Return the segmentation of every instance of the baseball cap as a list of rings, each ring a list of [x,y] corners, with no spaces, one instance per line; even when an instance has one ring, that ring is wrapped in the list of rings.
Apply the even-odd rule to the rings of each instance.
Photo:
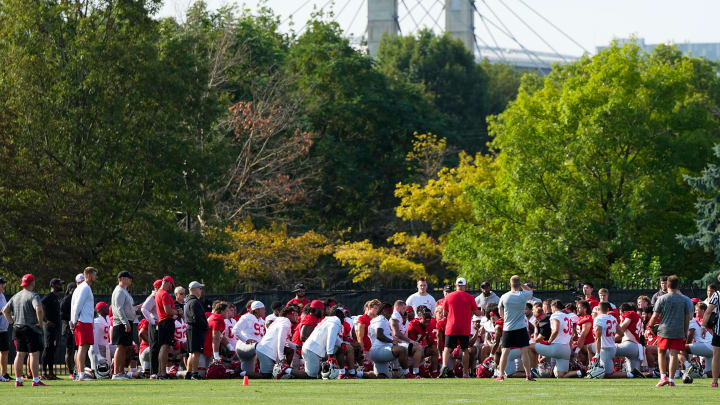
[[[448,292],[452,291],[452,287],[449,285],[445,285],[443,289],[443,291]]]
[[[125,277],[132,279],[134,279],[133,278],[132,274],[128,271],[120,271],[122,272],[118,273],[118,279]]]
[[[30,284],[35,281],[35,277],[31,274],[27,273],[29,274],[26,274],[22,277],[21,286],[24,287]]]
[[[64,281],[61,279],[57,278],[53,278],[50,282],[49,284],[52,288],[53,285],[60,285],[64,284]]]
[[[100,311],[108,306],[106,302],[101,301],[96,304],[95,309],[97,312],[101,312]]]
[[[472,320],[472,322],[478,321],[482,321],[482,317],[477,315],[473,315]]]
[[[264,304],[260,301],[253,301],[251,305],[251,310],[255,310],[263,308],[265,308]]]
[[[168,282],[173,285],[175,285],[175,283],[172,277],[168,276],[164,276],[166,277],[163,277],[162,281],[167,282]]]
[[[162,280],[156,280],[153,284],[153,288],[159,288],[162,284]]]
[[[197,281],[192,281],[189,285],[188,289],[200,288],[204,288],[204,285]]]
[[[320,309],[324,309],[325,305],[324,304],[321,300],[314,300],[310,303],[310,307],[313,308]]]
[[[693,298],[690,300],[694,303],[698,303],[700,300],[697,298]]]
[[[77,284],[79,284],[85,281],[85,277],[83,273],[78,273],[75,278],[76,285]]]
[[[293,291],[291,292],[296,292],[300,290],[305,290],[306,288],[304,284],[303,283],[299,283],[295,285]]]
[[[462,277],[461,277],[456,280],[456,285],[463,286],[464,286],[468,283],[466,283],[466,279]]]
[[[413,312],[414,312],[414,308],[411,306],[407,306],[406,310],[405,311],[406,313]]]

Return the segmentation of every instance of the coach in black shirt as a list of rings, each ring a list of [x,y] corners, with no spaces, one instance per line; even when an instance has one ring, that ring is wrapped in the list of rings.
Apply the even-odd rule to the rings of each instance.
[[[190,294],[187,298],[184,307],[184,318],[187,325],[187,347],[189,355],[188,364],[188,370],[184,379],[199,379],[198,372],[198,364],[200,357],[204,351],[205,335],[209,328],[204,307],[200,301],[203,297],[204,293],[204,285],[196,281],[192,281],[189,285]]]
[[[74,371],[74,359],[76,347],[73,333],[69,326],[69,322],[71,318],[71,304],[72,296],[76,287],[76,283],[72,282],[66,286],[65,295],[60,302],[60,315],[62,335],[65,339],[65,362],[68,370],[71,375]]]
[[[57,345],[60,335],[61,322],[60,311],[60,301],[57,294],[62,292],[64,282],[58,278],[53,278],[50,283],[51,292],[44,297],[41,301],[45,316],[45,321],[43,326],[44,338],[44,349],[42,355],[42,374],[46,380],[56,380],[58,379],[53,370],[54,361]]]

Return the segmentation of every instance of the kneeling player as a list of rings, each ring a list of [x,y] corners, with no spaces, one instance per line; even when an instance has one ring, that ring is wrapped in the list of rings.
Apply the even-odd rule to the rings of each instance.
[[[696,317],[691,320],[688,327],[688,340],[690,343],[685,345],[685,354],[690,354],[703,357],[705,358],[705,369],[694,370],[697,365],[692,365],[682,352],[681,357],[686,368],[685,373],[689,374],[696,371],[702,374],[706,374],[710,373],[710,366],[712,362],[713,354],[713,349],[711,343],[714,336],[707,329],[702,326],[703,317],[708,306],[703,302],[696,303]]]
[[[618,335],[622,336],[622,341],[616,345],[616,356],[626,358],[629,372],[625,371],[619,371],[612,376],[616,378],[643,378],[645,377],[640,370],[640,366],[644,355],[644,347],[640,344],[643,328],[642,320],[631,303],[625,303],[620,306],[621,317],[621,321],[617,331]]]
[[[599,364],[605,372],[600,374],[611,374],[614,369],[614,358],[616,350],[614,340],[617,327],[617,321],[615,317],[607,313],[610,311],[610,304],[607,302],[600,302],[598,305],[598,315],[595,319],[594,324],[595,341],[593,362]],[[601,376],[596,374],[594,377]]]
[[[383,310],[381,315],[377,316],[371,320],[369,331],[371,342],[370,358],[374,366],[374,372],[378,377],[382,375],[389,378],[392,377],[388,363],[397,359],[402,367],[404,376],[408,376],[410,372],[408,368],[408,354],[406,349],[395,342],[391,336],[391,330],[389,320],[391,312]]]
[[[337,308],[331,308],[331,316],[326,316],[323,320],[312,332],[303,345],[302,352],[305,363],[305,371],[308,377],[314,378],[318,378],[320,374],[322,359],[332,356],[339,352],[342,343],[343,325],[344,315],[343,311]],[[340,374],[343,375],[345,370],[341,365]]]
[[[292,324],[295,320],[296,312],[290,307],[285,307],[280,311],[280,316],[276,318],[267,330],[255,349],[259,366],[260,378],[272,378],[274,368],[277,363],[285,365],[289,363],[285,360],[285,347],[295,350],[295,346],[291,340],[292,336],[291,332]],[[291,369],[288,367],[283,367],[283,371],[275,377],[282,378],[291,374]]]
[[[570,315],[563,311],[563,306],[561,301],[557,300],[553,300],[551,305],[552,314],[550,318],[551,326],[551,335],[546,344],[542,343],[530,344],[530,350],[536,352],[532,354],[537,356],[537,354],[557,360],[556,365],[554,370],[555,376],[559,378],[582,377],[581,371],[575,371],[569,372],[569,361],[571,356],[570,341],[572,337],[573,323]],[[535,377],[540,376],[536,370],[533,373]]]

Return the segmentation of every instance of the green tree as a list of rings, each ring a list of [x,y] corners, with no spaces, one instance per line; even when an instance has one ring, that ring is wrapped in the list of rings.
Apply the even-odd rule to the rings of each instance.
[[[503,277],[511,273],[522,273],[532,277],[555,280],[603,279],[633,267],[633,256],[652,257],[667,272],[689,277],[702,274],[711,257],[696,250],[686,251],[677,242],[674,235],[687,232],[693,226],[693,197],[682,175],[699,172],[709,157],[710,146],[718,141],[718,91],[717,67],[707,60],[683,56],[674,47],[660,47],[648,55],[632,43],[621,48],[616,44],[597,55],[568,65],[556,67],[543,81],[526,75],[517,98],[506,111],[492,120],[490,127],[500,169],[494,188],[470,184],[465,191],[466,198],[472,205],[476,223],[462,222],[456,225],[445,247],[445,259],[457,263],[462,274],[474,277]]]

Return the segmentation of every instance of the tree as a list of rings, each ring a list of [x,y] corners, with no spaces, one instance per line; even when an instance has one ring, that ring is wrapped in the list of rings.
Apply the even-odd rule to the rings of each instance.
[[[660,47],[651,54],[643,53],[635,43],[620,47],[615,44],[592,58],[586,57],[575,63],[556,67],[543,81],[526,76],[517,98],[504,113],[491,120],[490,127],[499,167],[495,188],[473,183],[465,188],[465,196],[473,208],[474,221],[462,221],[455,226],[445,247],[445,259],[456,263],[462,273],[474,278],[499,278],[514,273],[550,280],[606,279],[612,274],[630,266],[635,254],[656,258],[664,271],[688,277],[699,275],[709,263],[709,257],[701,252],[683,250],[675,239],[675,234],[687,232],[692,225],[692,194],[683,180],[683,174],[697,173],[708,158],[709,146],[718,141],[717,91],[718,79],[716,66],[706,60],[683,56],[673,47]]]

